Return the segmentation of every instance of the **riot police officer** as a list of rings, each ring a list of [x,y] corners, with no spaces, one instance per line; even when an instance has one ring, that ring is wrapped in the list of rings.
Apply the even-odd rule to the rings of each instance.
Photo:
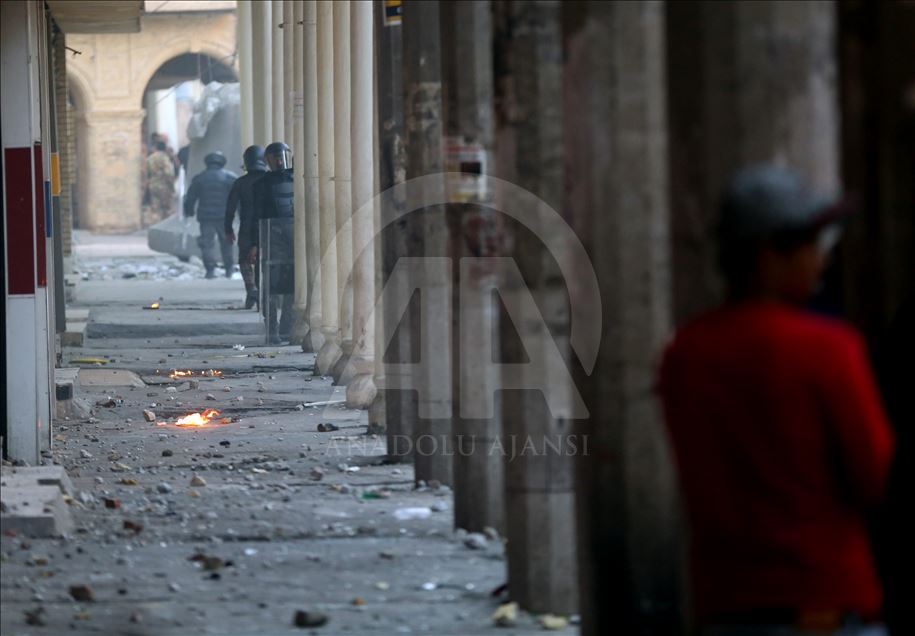
[[[253,186],[266,172],[267,168],[263,146],[251,145],[244,151],[243,160],[246,173],[237,179],[232,186],[225,211],[224,230],[229,242],[234,242],[236,238],[232,227],[237,209],[240,217],[240,224],[238,233],[239,267],[246,289],[245,309],[251,309],[258,300],[258,289],[256,259],[250,249],[256,245],[254,191]]]
[[[294,192],[291,150],[284,142],[273,142],[265,148],[265,159],[270,171],[254,183],[254,207],[257,224],[254,228],[255,238],[260,244],[269,246],[269,254],[259,253],[261,279],[267,282],[266,289],[262,283],[261,292],[268,301],[261,308],[266,320],[268,337],[272,343],[289,341],[292,323],[292,305],[294,290],[294,268],[293,264],[294,242],[293,226],[294,220]],[[258,254],[257,242],[250,253]],[[277,309],[280,313],[277,326]]]
[[[197,240],[208,279],[213,278],[216,264],[215,241],[219,241],[226,278],[231,277],[234,264],[233,260],[232,244],[226,237],[223,226],[227,201],[233,184],[237,177],[234,173],[224,169],[226,159],[222,152],[217,151],[208,154],[204,159],[206,169],[194,177],[186,194],[184,204],[184,213],[185,217],[197,216],[200,226],[200,235]]]

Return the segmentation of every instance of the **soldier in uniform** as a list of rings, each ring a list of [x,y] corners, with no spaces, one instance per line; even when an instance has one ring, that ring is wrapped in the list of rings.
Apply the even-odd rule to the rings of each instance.
[[[234,268],[232,245],[224,231],[225,211],[231,188],[237,177],[234,173],[224,169],[226,158],[220,151],[209,153],[204,159],[206,169],[194,177],[185,197],[184,206],[184,214],[188,217],[196,215],[200,225],[200,234],[198,242],[206,272],[206,278],[210,279],[215,277],[216,258],[215,243],[219,241],[226,278],[231,277]]]
[[[173,164],[166,151],[166,143],[160,139],[155,139],[153,152],[146,158],[146,170],[147,190],[149,197],[149,216],[146,225],[152,225],[166,218],[172,213],[175,196],[175,177]]]
[[[294,290],[294,267],[293,263],[294,243],[294,196],[292,158],[289,146],[282,142],[273,142],[265,148],[265,159],[270,170],[254,184],[255,219],[253,255],[258,253],[258,241],[265,244],[269,243],[269,268],[264,261],[267,255],[261,254],[260,270],[262,278],[269,281],[269,288],[260,287],[263,294],[272,296],[272,302],[267,303],[261,309],[264,314],[270,341],[276,343],[289,341],[292,323],[292,305]],[[269,236],[261,237],[260,233],[266,230],[265,220],[270,220]],[[277,325],[277,308],[281,311]]]
[[[264,156],[264,149],[257,145],[251,145],[244,151],[243,160],[246,173],[235,181],[230,192],[225,211],[224,227],[226,236],[231,243],[236,240],[233,228],[236,211],[240,212],[240,224],[238,233],[239,267],[246,289],[245,309],[251,309],[258,301],[256,257],[252,255],[251,248],[257,245],[254,241],[255,233],[254,185],[266,172],[267,167]]]

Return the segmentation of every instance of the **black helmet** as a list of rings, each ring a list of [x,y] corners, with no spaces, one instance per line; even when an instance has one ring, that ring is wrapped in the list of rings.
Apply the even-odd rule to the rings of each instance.
[[[265,158],[272,171],[288,169],[292,167],[292,155],[290,147],[285,142],[273,142],[266,147],[265,152]]]
[[[204,159],[206,166],[215,166],[221,168],[226,165],[227,161],[225,157],[221,151],[215,151],[206,155]]]
[[[249,171],[256,170],[266,170],[267,166],[264,158],[265,154],[264,148],[258,145],[251,145],[243,152],[243,161],[245,169]]]

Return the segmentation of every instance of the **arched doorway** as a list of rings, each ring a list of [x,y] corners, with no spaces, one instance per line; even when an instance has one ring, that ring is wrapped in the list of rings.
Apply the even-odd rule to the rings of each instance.
[[[217,58],[204,53],[182,53],[161,64],[151,76],[143,92],[142,102],[145,114],[141,128],[145,159],[153,150],[153,138],[163,140],[175,164],[176,194],[184,193],[187,176],[191,142],[187,130],[196,104],[212,82],[222,84],[237,83],[237,76],[231,65],[231,57],[227,59]],[[155,223],[157,216],[148,214],[149,197],[148,180],[144,174],[143,185],[144,225]],[[175,206],[180,205],[180,196],[175,199]]]

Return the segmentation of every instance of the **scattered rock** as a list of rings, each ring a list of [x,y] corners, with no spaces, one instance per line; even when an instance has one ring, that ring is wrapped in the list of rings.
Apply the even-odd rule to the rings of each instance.
[[[157,491],[162,494],[172,493],[173,489],[172,486],[166,482],[160,482],[157,486]]]
[[[324,614],[319,612],[299,610],[294,613],[293,624],[296,627],[302,628],[319,627],[325,625],[328,621],[328,617]]]
[[[495,529],[489,526],[483,528],[483,532],[489,540],[494,541],[499,541],[500,537],[499,532]]]
[[[111,509],[119,509],[121,506],[121,500],[114,498],[107,498],[107,497],[103,499],[106,508]]]
[[[24,611],[25,621],[27,625],[36,626],[43,626],[46,624],[44,620],[45,611],[44,607],[40,606],[33,609]]]
[[[500,627],[510,627],[514,626],[517,620],[518,612],[518,604],[515,602],[510,602],[501,605],[496,609],[492,616],[493,623]]]
[[[170,457],[174,454],[172,450],[170,449],[164,449],[161,454],[164,457]]]
[[[170,592],[177,592],[181,589],[179,584],[172,582],[167,585]]]
[[[365,605],[366,602],[364,598],[360,597],[355,597],[351,602],[352,605],[356,606],[360,606]]]
[[[110,408],[114,407],[118,405],[118,401],[112,397],[108,396],[104,398],[99,400],[95,404],[100,407]]]
[[[156,413],[151,410],[147,409],[143,409],[142,414],[143,412],[144,419],[148,422],[156,422]]]
[[[177,388],[173,386],[170,386],[165,389],[166,394],[167,393],[177,393],[178,391],[178,389]]]
[[[194,487],[202,487],[207,485],[207,483],[203,478],[198,475],[194,475],[190,481],[190,485]]]
[[[448,505],[446,501],[442,500],[438,500],[431,505],[431,509],[436,512],[444,512],[448,510]]]
[[[138,485],[139,482],[136,479],[132,478],[122,478],[119,483],[122,485],[133,486]]]
[[[144,527],[142,523],[132,521],[128,520],[123,520],[123,529],[134,532],[135,534],[139,534],[143,529]]]
[[[231,442],[228,440],[221,440],[219,443],[220,446],[227,447],[231,445]]]
[[[78,584],[69,586],[69,592],[72,598],[78,602],[92,602],[95,600],[93,590],[86,584]]]
[[[90,452],[85,449],[81,449],[80,452],[80,457],[84,459],[91,459],[93,456]]]
[[[399,508],[394,511],[394,517],[398,520],[402,521],[420,519],[426,519],[430,517],[432,513],[431,509],[427,507],[408,507],[404,508]]]
[[[546,614],[541,616],[539,620],[542,627],[547,630],[561,630],[568,626],[568,620],[564,617],[551,614]]]
[[[319,423],[317,426],[317,432],[328,432],[340,430],[338,426],[331,423]]]
[[[206,400],[211,400],[211,401],[216,399],[214,395],[210,393],[207,393],[205,397]]]
[[[232,390],[230,386],[224,386],[222,390],[225,392],[229,392]]]
[[[318,467],[313,467],[310,472],[310,478],[315,481],[320,481],[325,477],[325,472],[322,468]]]
[[[488,545],[488,540],[482,533],[470,533],[464,540],[464,545],[470,549],[479,550],[485,550]]]

